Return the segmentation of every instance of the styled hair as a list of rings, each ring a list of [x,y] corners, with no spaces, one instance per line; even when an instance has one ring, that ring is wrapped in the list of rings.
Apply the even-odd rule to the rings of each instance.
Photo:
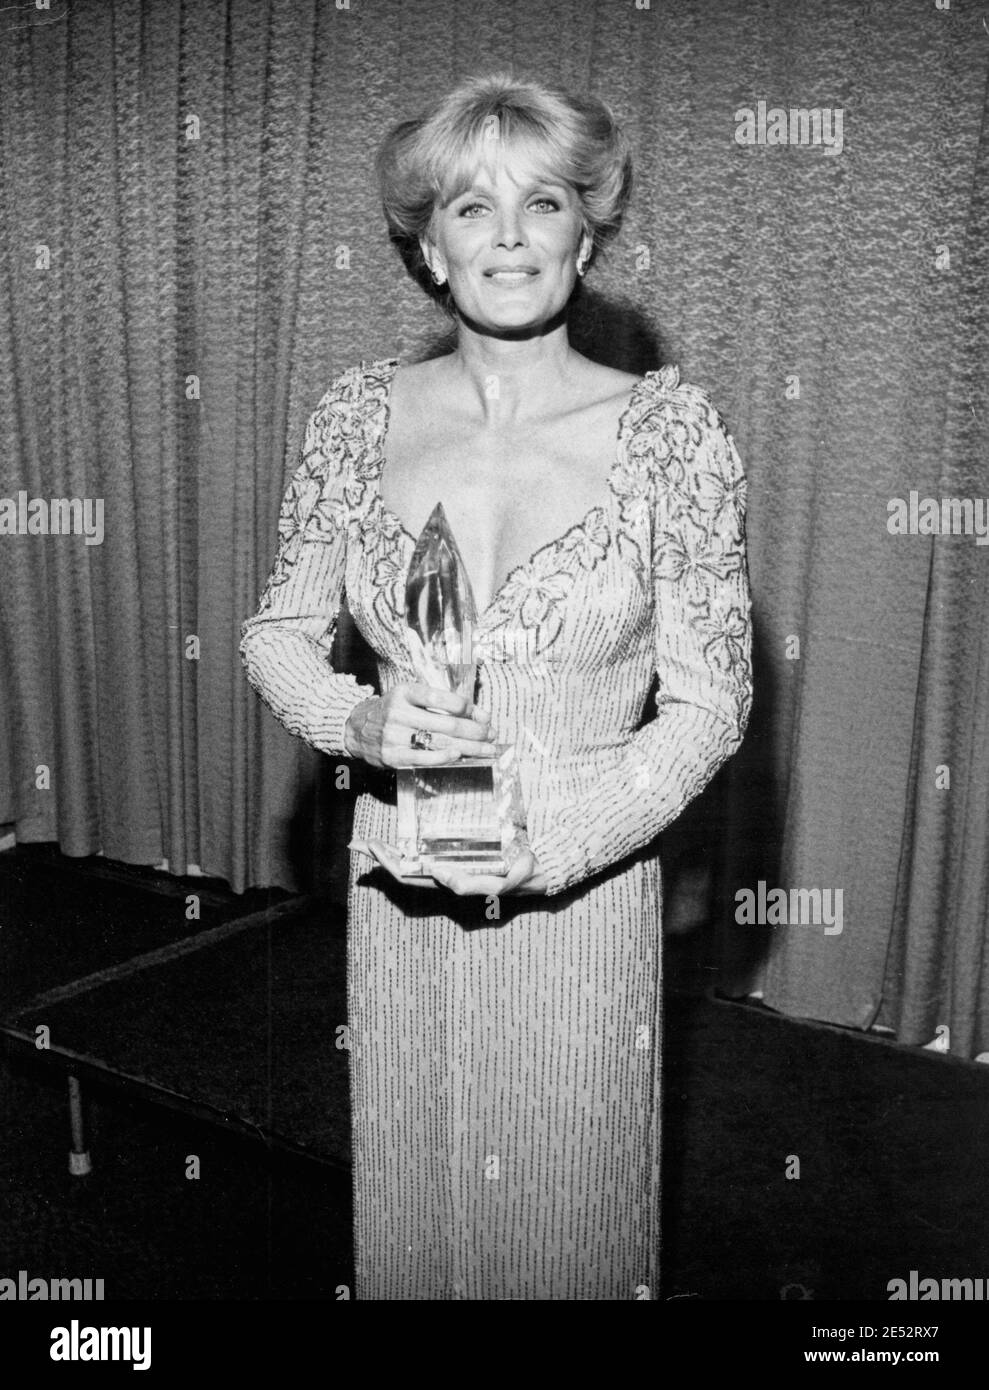
[[[449,311],[452,303],[448,285],[436,287],[421,251],[420,238],[428,233],[435,208],[445,206],[468,188],[479,166],[490,169],[493,159],[507,152],[528,157],[542,176],[569,184],[577,193],[586,230],[593,240],[589,261],[619,230],[631,190],[631,157],[625,136],[608,107],[597,98],[574,94],[502,73],[468,79],[416,118],[399,122],[387,133],[376,156],[376,168],[389,234],[414,280]]]

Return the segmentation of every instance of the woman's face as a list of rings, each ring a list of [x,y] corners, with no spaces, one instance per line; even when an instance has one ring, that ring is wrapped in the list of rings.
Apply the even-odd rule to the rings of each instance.
[[[478,169],[470,187],[434,213],[430,231],[421,244],[429,265],[445,274],[458,312],[479,328],[494,332],[517,331],[539,326],[558,314],[566,306],[574,286],[577,256],[589,253],[591,242],[585,231],[578,197],[572,186],[540,176],[527,162],[509,157],[497,160],[491,169]]]

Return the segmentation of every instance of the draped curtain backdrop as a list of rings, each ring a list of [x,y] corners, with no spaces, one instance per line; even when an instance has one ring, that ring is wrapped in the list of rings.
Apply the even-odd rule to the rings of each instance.
[[[0,327],[0,497],[103,499],[103,544],[72,536],[0,535],[0,819],[21,841],[57,839],[66,853],[201,868],[234,884],[299,884],[305,842],[317,865],[340,854],[336,822],[317,816],[337,769],[284,733],[249,692],[236,657],[240,622],[252,612],[275,550],[277,509],[309,414],[334,375],[361,358],[432,353],[445,325],[404,274],[385,234],[369,164],[382,132],[469,74],[505,68],[604,96],[627,126],[636,157],[637,190],[622,238],[590,275],[575,339],[611,363],[640,372],[669,361],[712,394],[737,442],[750,479],[749,540],[757,641],[757,703],[744,749],[667,843],[672,876],[694,904],[671,913],[717,920],[723,986],[785,1011],[863,1028],[878,1022],[917,1044],[948,1024],[952,1051],[966,1057],[989,1048],[989,986],[983,945],[989,877],[989,550],[970,536],[889,535],[891,498],[987,496],[988,25],[982,0],[681,0],[510,0],[477,4],[443,0],[54,0],[47,11],[26,4],[0,13],[0,146],[3,231]],[[759,885],[842,890],[842,931],[736,923],[735,893]],[[841,149],[737,142],[737,112],[760,104],[841,111]]]

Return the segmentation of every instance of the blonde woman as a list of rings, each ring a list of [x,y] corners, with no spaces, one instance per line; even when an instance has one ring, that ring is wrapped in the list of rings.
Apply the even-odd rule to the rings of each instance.
[[[472,79],[385,138],[377,163],[389,231],[411,273],[454,317],[456,350],[422,364],[380,360],[344,371],[319,403],[307,426],[301,464],[282,507],[278,556],[256,616],[245,623],[242,653],[251,684],[291,731],[327,753],[363,759],[381,779],[358,803],[350,885],[348,934],[357,1297],[389,1299],[632,1299],[658,1296],[661,884],[654,841],[741,742],[751,699],[749,601],[743,540],[744,480],[735,448],[710,401],[669,367],[638,378],[587,359],[569,345],[566,316],[576,283],[619,227],[632,179],[622,131],[603,103],[504,76]],[[503,877],[438,867],[426,888],[400,877],[392,768],[436,765],[490,750],[496,740],[517,747],[531,847]],[[474,703],[416,682],[403,637],[405,578],[417,534],[440,499],[469,568],[478,608],[479,675]],[[327,656],[343,591],[356,622],[379,658],[380,694],[329,667]],[[659,677],[655,709],[645,708],[653,676]]]

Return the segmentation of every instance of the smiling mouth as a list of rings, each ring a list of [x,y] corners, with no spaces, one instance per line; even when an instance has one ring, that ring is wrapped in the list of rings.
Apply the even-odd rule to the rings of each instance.
[[[539,273],[535,271],[494,271],[485,273],[487,277],[500,287],[511,288],[526,285]]]

